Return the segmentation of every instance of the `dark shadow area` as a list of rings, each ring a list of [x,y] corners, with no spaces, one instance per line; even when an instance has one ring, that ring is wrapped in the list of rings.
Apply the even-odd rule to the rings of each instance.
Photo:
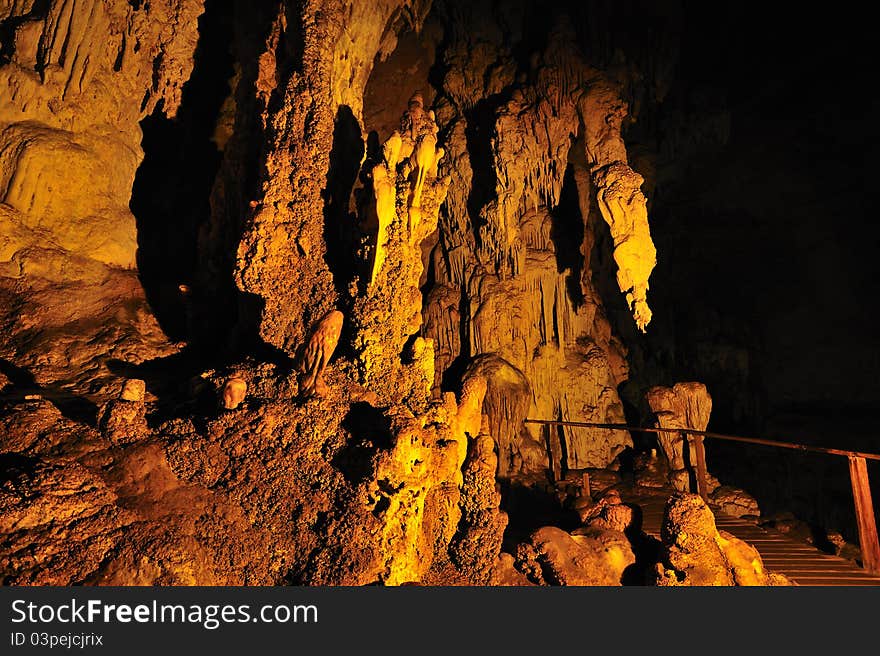
[[[15,33],[23,24],[29,21],[41,21],[45,20],[51,7],[51,0],[35,0],[32,5],[29,11],[19,16],[12,16],[0,21],[0,65],[4,65],[10,62],[15,52]]]
[[[97,423],[98,406],[90,400],[71,393],[58,385],[41,386],[36,381],[32,374],[26,370],[17,366],[5,359],[0,359],[0,372],[10,380],[11,384],[0,393],[0,399],[6,399],[19,402],[25,400],[27,395],[37,395],[53,404],[60,411],[63,416],[72,421],[94,427]]]
[[[263,131],[264,93],[257,85],[261,75],[260,62],[278,14],[278,0],[257,3],[235,0],[231,1],[233,26],[230,47],[236,72],[234,93],[224,102],[217,130],[217,143],[223,147],[222,160],[211,193],[211,213],[209,221],[201,225],[198,236],[198,256],[196,282],[193,287],[194,324],[191,345],[209,352],[224,351],[246,352],[261,348],[259,333],[263,302],[258,296],[239,291],[235,279],[238,246],[254,211],[253,201],[260,198],[260,181],[265,175],[264,150],[267,138]],[[274,54],[277,67],[287,66],[286,39],[284,32]]]
[[[27,481],[35,476],[40,463],[40,459],[16,453],[4,453],[0,455],[0,486],[10,483],[14,486],[25,485]]]
[[[372,239],[371,244],[374,249],[378,225],[372,200],[371,171],[382,155],[375,132],[368,135],[367,141],[363,141],[360,123],[347,105],[338,109],[334,124],[333,142],[325,187],[322,193],[324,201],[323,215],[324,219],[325,262],[331,272],[343,314],[350,316],[353,299],[349,290],[356,276],[359,294],[366,294],[372,258],[367,262],[358,257],[361,238],[366,230]],[[352,357],[355,325],[350,321],[344,321],[334,358],[342,356]],[[359,216],[370,217],[363,226],[360,222]],[[363,185],[355,190],[358,181]]]
[[[183,87],[182,102],[175,119],[166,118],[160,108],[142,121],[144,159],[135,176],[130,207],[136,219],[138,239],[137,265],[146,296],[162,328],[172,340],[188,339],[187,312],[180,285],[191,285],[195,275],[198,230],[210,217],[209,197],[222,156],[213,137],[223,103],[230,93],[229,80],[233,74],[233,63],[230,45],[232,38],[232,4],[221,0],[209,0],[199,22],[199,41],[194,57],[193,74]]]
[[[108,360],[106,366],[114,374],[124,378],[137,378],[145,381],[147,391],[155,396],[157,401],[148,418],[150,425],[155,428],[163,422],[174,418],[187,417],[195,419],[217,412],[218,404],[216,392],[205,384],[199,384],[199,375],[205,368],[205,362],[188,349],[177,354],[144,362],[139,364],[133,364],[117,359]]]
[[[584,298],[580,282],[583,268],[583,258],[581,249],[584,239],[584,223],[580,210],[578,191],[574,176],[574,167],[569,163],[564,174],[562,187],[558,204],[551,212],[552,224],[550,235],[555,247],[558,272],[570,270],[567,282],[567,290],[573,309],[577,310],[583,304]]]
[[[350,439],[347,445],[339,451],[333,459],[332,464],[342,472],[347,481],[355,485],[368,478],[372,471],[373,465],[372,459],[377,451],[391,448],[393,438],[390,419],[385,416],[382,409],[376,408],[365,402],[358,402],[353,404],[341,424],[342,428],[350,434]]]
[[[514,553],[517,544],[528,539],[529,535],[539,528],[546,526],[554,526],[569,532],[582,525],[577,512],[563,507],[556,495],[550,492],[552,488],[549,479],[545,485],[534,481],[527,485],[519,481],[504,478],[498,480],[501,490],[502,500],[499,508],[508,514],[508,524],[504,534],[502,550]]]
[[[495,198],[497,178],[494,166],[494,154],[492,150],[492,137],[494,130],[496,111],[507,98],[499,93],[482,99],[466,113],[467,126],[465,130],[466,144],[472,172],[472,182],[467,201],[467,207],[477,246],[481,244],[480,229],[485,223],[481,216],[482,209]]]
[[[627,531],[627,536],[630,542],[635,558],[635,562],[624,570],[621,582],[623,586],[644,586],[653,584],[656,576],[655,567],[662,557],[663,549],[662,543],[657,539],[640,531],[632,532]],[[641,513],[640,509],[636,507],[637,512]]]
[[[347,298],[349,285],[355,275],[356,265],[355,252],[359,235],[358,222],[352,202],[352,193],[360,171],[365,148],[360,125],[349,106],[340,106],[335,119],[332,148],[330,154],[330,161],[324,192],[324,238],[326,245],[326,262],[331,272],[340,298]]]

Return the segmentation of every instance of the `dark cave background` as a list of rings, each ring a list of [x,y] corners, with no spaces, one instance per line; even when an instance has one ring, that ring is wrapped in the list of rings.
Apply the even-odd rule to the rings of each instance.
[[[618,46],[650,60],[645,29],[677,25],[680,46],[672,85],[660,105],[641,104],[625,135],[633,167],[645,176],[652,233],[659,255],[648,298],[655,315],[646,335],[638,335],[620,294],[606,294],[608,311],[630,352],[631,380],[620,392],[634,421],[652,422],[642,399],[647,386],[690,380],[705,382],[715,402],[709,430],[880,452],[880,433],[873,425],[880,397],[876,374],[880,361],[873,306],[878,298],[880,227],[872,212],[877,200],[873,172],[878,158],[877,101],[868,10],[812,12],[803,5],[630,0],[622,2],[541,3],[541,7],[570,4],[572,17],[599,11],[614,32],[594,33],[590,47],[600,59]],[[185,337],[176,285],[193,280],[198,267],[197,232],[208,216],[210,193],[221,155],[213,134],[233,70],[230,41],[237,3],[212,1],[199,25],[202,32],[193,79],[185,86],[184,103],[176,120],[150,117],[143,123],[145,159],[135,183],[132,205],[139,226],[139,265],[145,289],[169,336]],[[710,472],[756,495],[765,514],[789,509],[804,519],[857,540],[845,459],[710,441],[707,447]],[[403,35],[400,47],[418,49],[418,42]],[[880,467],[869,466],[873,481],[880,481]],[[655,65],[666,66],[668,53],[660,52]]]
[[[878,202],[875,175],[879,141],[876,120],[880,102],[875,86],[869,17],[861,12],[813,12],[794,6],[685,2],[683,41],[674,86],[647,126],[633,125],[627,137],[637,153],[653,153],[656,188],[649,196],[649,217],[659,257],[648,296],[655,316],[646,336],[627,334],[636,383],[641,387],[696,379],[706,384],[714,400],[710,430],[880,453],[878,428],[880,344],[876,338],[874,301],[878,298],[880,229],[872,211]],[[816,525],[842,531],[848,540],[857,541],[846,458],[711,441],[707,445],[709,468],[723,481],[745,488],[758,498],[764,515],[787,510]],[[868,464],[873,481],[880,480],[880,466]]]

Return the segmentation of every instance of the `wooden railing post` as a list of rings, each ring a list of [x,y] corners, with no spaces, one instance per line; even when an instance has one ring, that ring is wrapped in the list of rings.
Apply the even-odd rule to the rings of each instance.
[[[707,470],[705,457],[704,438],[702,435],[694,435],[693,440],[696,464],[696,469],[697,491],[704,501],[708,504],[708,493]]]
[[[849,468],[859,534],[860,547],[862,555],[863,566],[870,573],[876,575],[880,574],[880,542],[878,542],[878,535],[865,458],[850,455],[849,460]]]

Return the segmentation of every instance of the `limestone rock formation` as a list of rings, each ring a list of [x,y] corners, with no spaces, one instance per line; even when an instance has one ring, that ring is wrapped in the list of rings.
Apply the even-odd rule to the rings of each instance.
[[[146,382],[140,379],[128,379],[124,384],[120,396],[121,400],[132,402],[144,403],[146,391]]]
[[[390,136],[383,147],[383,160],[371,168],[373,204],[365,210],[364,224],[370,215],[376,216],[377,232],[367,290],[354,302],[353,321],[356,333],[354,344],[364,382],[385,398],[426,398],[434,381],[434,342],[419,335],[422,322],[420,284],[423,273],[421,243],[436,230],[440,208],[445,199],[449,178],[437,176],[437,161],[444,154],[437,146],[437,129],[433,113],[424,110],[420,96],[413,96],[397,131]],[[413,339],[422,339],[412,351],[414,357],[405,359],[405,346]]]
[[[489,423],[489,434],[495,438],[498,450],[498,475],[503,477],[522,470],[539,470],[549,465],[546,452],[543,446],[532,439],[524,428],[523,423],[532,401],[532,391],[527,378],[513,366],[501,358],[491,354],[485,354],[476,357],[469,365],[463,377],[464,382],[475,376],[484,378],[488,385],[482,411],[487,415]]]
[[[481,406],[486,382],[471,381],[458,402],[451,393],[418,418],[401,405],[383,411],[351,396],[356,384],[332,371],[330,384],[339,391],[320,404],[293,405],[285,397],[285,379],[272,370],[247,370],[255,388],[279,400],[242,406],[238,412],[219,413],[198,428],[190,420],[173,420],[152,431],[147,425],[136,442],[109,436],[66,419],[47,401],[32,401],[1,421],[3,456],[16,463],[10,480],[0,489],[3,578],[10,583],[81,584],[279,584],[286,582],[322,584],[402,583],[422,580],[433,569],[452,562],[454,580],[488,582],[497,561],[506,518],[499,510],[490,437],[481,433]],[[111,412],[112,417],[138,402],[119,399]]]
[[[71,585],[82,584],[137,585],[169,584],[178,585],[240,583],[243,577],[230,574],[237,567],[259,572],[266,560],[253,538],[256,532],[248,528],[245,518],[228,506],[217,514],[219,496],[209,491],[183,482],[171,469],[160,442],[149,438],[134,444],[114,447],[96,431],[65,418],[48,402],[42,401],[22,407],[18,415],[6,418],[2,425],[4,457],[16,453],[10,477],[0,491],[2,554],[0,569],[7,584]],[[225,545],[223,536],[237,535],[238,546]]]
[[[581,98],[580,114],[584,117],[585,133],[584,144],[601,215],[610,228],[614,249],[613,256],[618,268],[617,281],[631,311],[638,329],[644,332],[652,316],[646,297],[649,277],[656,263],[656,251],[650,235],[645,197],[641,190],[643,178],[628,165],[625,146],[620,132],[622,122],[626,116],[626,107],[613,87],[601,82],[592,86],[589,92]]]
[[[610,531],[573,535],[554,527],[544,527],[534,532],[527,543],[520,544],[517,549],[517,567],[532,581],[540,584],[586,586],[620,586],[624,570],[635,562],[629,543],[623,535]]]
[[[680,492],[672,496],[665,507],[661,535],[664,548],[662,561],[657,566],[657,584],[663,586],[678,586],[783,585],[787,582],[783,576],[768,574],[756,549],[726,532],[717,530],[712,512],[698,495]]]
[[[611,488],[592,507],[585,508],[581,517],[584,524],[590,527],[607,530],[615,531],[623,533],[632,530],[638,530],[635,524],[636,518],[633,508],[623,502],[618,491]]]
[[[710,499],[717,508],[720,513],[736,517],[759,517],[761,513],[758,503],[752,496],[743,490],[732,486],[723,485],[718,487],[711,492]]]
[[[501,497],[496,480],[498,462],[494,452],[494,441],[484,428],[480,435],[470,440],[469,452],[465,463],[461,496],[462,518],[459,533],[450,548],[450,558],[473,584],[487,584],[492,576],[496,581],[499,574],[495,571],[504,565],[498,562],[504,531],[507,525],[507,515],[499,509]]]
[[[443,55],[449,63],[436,116],[446,134],[447,163],[452,179],[440,225],[440,239],[431,259],[434,279],[425,310],[425,332],[436,341],[438,387],[451,366],[488,353],[503,359],[523,374],[534,392],[529,417],[623,423],[623,409],[616,389],[628,377],[624,346],[613,336],[590,272],[590,257],[599,232],[596,181],[607,182],[608,201],[614,207],[616,248],[620,255],[622,292],[629,293],[638,324],[643,326],[648,316],[644,293],[654,257],[642,197],[631,190],[624,205],[610,199],[623,183],[611,184],[628,160],[619,127],[626,110],[619,87],[585,61],[564,23],[555,26],[545,51],[536,54],[529,69],[515,82],[515,63],[501,28],[485,43],[466,33],[453,32]],[[608,465],[631,441],[627,433],[566,427],[551,434],[555,446],[545,456],[555,471]],[[491,132],[491,175],[486,175],[486,162],[474,163],[467,141],[475,130]],[[492,183],[494,190],[475,199],[471,189],[477,179]],[[533,470],[531,463],[508,465],[502,461],[502,471]],[[547,442],[539,426],[528,427],[535,443]],[[464,77],[452,62],[467,61],[470,71]],[[614,100],[615,120],[611,120],[603,101]],[[482,102],[484,114],[470,111]],[[472,11],[481,16],[479,2]],[[592,173],[610,166],[603,175]],[[494,94],[492,103],[481,100]]]
[[[239,377],[230,377],[224,384],[222,390],[222,405],[225,410],[235,410],[243,401],[247,391],[247,385],[246,381]]]
[[[369,3],[310,0],[295,8],[299,45],[286,52],[271,52],[265,66],[275,69],[277,57],[290,58],[286,63],[294,73],[287,80],[263,79],[270,88],[280,84],[280,102],[271,107],[262,104],[268,140],[259,187],[237,249],[235,280],[239,290],[264,300],[259,319],[259,332],[264,341],[291,353],[302,342],[310,324],[337,304],[333,273],[327,266],[322,197],[330,162],[335,122],[348,113],[358,120],[365,85],[377,54],[394,45],[396,31],[388,29],[390,19],[414,3],[409,0],[383,0]],[[286,22],[283,16],[277,24],[281,44]],[[420,14],[418,10],[407,13],[418,25]]]
[[[298,357],[297,369],[299,376],[299,386],[301,398],[307,399],[313,396],[322,397],[326,396],[328,391],[324,378],[324,372],[338,342],[341,332],[344,318],[341,312],[334,310],[329,312],[312,328],[307,341]]]
[[[651,410],[656,414],[658,427],[671,429],[682,428],[705,431],[711,414],[712,401],[704,384],[692,382],[675,384],[672,388],[655,387],[648,390],[646,397]],[[689,484],[684,448],[688,445],[687,461],[693,469],[695,465],[695,454],[691,446],[692,438],[681,433],[663,432],[658,434],[658,440],[668,461],[670,469],[669,480],[678,491],[687,491]]]
[[[0,345],[0,356],[27,371],[37,385],[67,384],[79,393],[97,393],[94,400],[101,403],[112,396],[112,381],[97,376],[106,360],[119,357],[133,364],[173,352],[148,309],[135,269],[137,248],[135,220],[128,206],[136,170],[142,159],[140,120],[158,110],[173,118],[180,104],[182,87],[192,71],[202,0],[162,0],[146,3],[53,0],[45,2],[12,2],[0,6],[0,19],[4,24],[3,57],[0,61],[0,290],[0,318],[6,338]]]
[[[637,329],[651,320],[646,295],[654,259],[641,176],[629,165],[621,128],[648,88],[663,89],[663,67],[610,57],[613,47],[572,29],[587,15],[559,13],[546,37],[533,42],[525,4],[497,13],[491,0],[322,0],[250,2],[71,0],[0,2],[0,454],[8,470],[0,487],[0,579],[9,584],[392,585],[415,583],[618,585],[635,558],[622,528],[633,529],[626,507],[609,495],[591,524],[570,534],[548,525],[509,555],[501,552],[507,521],[497,477],[539,481],[541,495],[565,497],[572,480],[581,504],[621,479],[603,470],[632,442],[627,432],[567,427],[545,433],[525,417],[623,422],[619,387],[629,376],[626,349],[605,308],[599,278],[613,268]],[[128,204],[152,127],[176,125],[191,95],[210,135],[200,192],[189,187],[170,200],[164,227]],[[149,232],[160,228],[166,243],[177,243],[191,278],[167,280],[186,337],[172,336],[150,282],[172,258],[145,258]],[[383,66],[425,73],[375,92]],[[601,33],[607,10],[590,7],[590,25]],[[201,94],[206,77],[215,78],[217,93]],[[163,197],[163,187],[145,184],[144,194]],[[179,143],[160,146],[179,155]]]

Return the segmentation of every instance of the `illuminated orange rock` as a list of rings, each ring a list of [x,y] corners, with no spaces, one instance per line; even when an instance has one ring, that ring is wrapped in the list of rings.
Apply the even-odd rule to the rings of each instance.
[[[135,268],[137,244],[135,219],[129,206],[135,174],[143,158],[141,121],[152,114],[175,117],[182,100],[182,88],[192,70],[203,0],[162,0],[146,3],[48,1],[35,5],[31,2],[0,3],[0,21],[10,29],[4,36],[0,76],[0,288],[0,322],[11,327],[0,344],[0,356],[27,371],[41,385],[57,384],[99,406],[117,394],[118,373],[107,370],[106,361],[119,356],[132,365],[176,352],[153,317]]]
[[[621,532],[625,532],[634,528],[635,516],[633,508],[623,503],[618,492],[612,489],[607,492],[598,500],[596,504],[586,509],[581,519],[585,525],[596,528]]]
[[[620,131],[630,90],[590,65],[565,30],[553,31],[525,70],[511,51],[506,29],[485,37],[453,18],[442,35],[436,23],[419,32],[431,3],[402,0],[214,3],[199,26],[200,0],[129,2],[0,2],[4,34],[0,87],[0,323],[11,332],[0,349],[31,398],[0,414],[0,448],[23,462],[0,493],[1,579],[11,584],[215,585],[470,583],[618,584],[635,557],[619,527],[630,527],[624,506],[606,498],[594,525],[568,534],[550,526],[535,533],[515,557],[500,552],[507,521],[496,478],[608,465],[632,442],[625,432],[574,428],[555,431],[548,447],[538,426],[523,427],[525,416],[619,422],[624,419],[618,388],[628,377],[626,349],[613,330],[593,281],[598,211],[611,228],[619,285],[641,329],[650,316],[645,300],[653,253],[638,175],[628,167]],[[192,328],[211,339],[182,355],[156,322],[133,267],[137,240],[128,204],[141,150],[140,120],[175,116],[197,49],[211,52],[211,19],[235,23],[218,63],[202,57],[190,88],[198,91],[206,73],[228,87],[208,149],[221,160],[210,198],[210,219],[199,227],[196,279],[172,279]],[[372,145],[363,100],[372,69],[391,55],[404,32],[437,54],[442,80],[412,97],[409,84],[383,90],[379,101],[407,112]],[[202,368],[201,355],[222,359],[246,351],[233,376]],[[327,366],[342,333],[342,307],[352,335],[334,366]],[[150,402],[134,379],[117,399],[120,376],[150,376]],[[296,376],[290,376],[283,357],[266,357],[260,340],[296,358]],[[340,161],[349,186],[333,184]],[[591,480],[601,488],[615,482],[598,474]],[[291,403],[297,393],[322,403]],[[71,394],[52,406],[56,388]]]
[[[114,444],[122,444],[142,439],[148,434],[148,428],[146,420],[145,393],[145,381],[138,379],[128,379],[124,384],[120,393],[119,399],[111,400],[102,408],[99,419],[99,426],[106,437]]]
[[[417,406],[427,400],[434,382],[434,340],[418,335],[422,322],[420,283],[424,272],[421,243],[437,229],[440,208],[444,200],[449,182],[448,177],[436,175],[438,151],[436,147],[436,126],[432,112],[425,112],[420,96],[414,96],[400,123],[400,129],[390,136],[383,149],[383,160],[372,168],[372,211],[377,217],[377,228],[367,289],[355,299],[352,320],[355,326],[354,345],[362,378],[365,384],[385,399],[408,399]],[[407,345],[417,339],[417,344],[407,352]]]
[[[613,531],[582,534],[570,534],[556,527],[545,527],[533,532],[528,541],[517,546],[516,565],[532,582],[542,584],[580,586],[620,586],[624,570],[636,561],[626,537]]]
[[[661,532],[661,537],[664,547],[662,558],[656,569],[658,586],[745,586],[786,585],[789,581],[780,575],[769,575],[764,568],[761,557],[754,547],[726,532],[717,530],[712,512],[698,495],[680,492],[672,496],[666,504]]]
[[[451,367],[484,356],[499,357],[523,374],[534,394],[525,414],[531,417],[620,424],[624,419],[618,388],[628,377],[625,347],[613,334],[594,283],[589,261],[596,241],[595,222],[600,168],[607,167],[605,177],[608,205],[620,216],[613,193],[637,175],[629,169],[620,129],[628,110],[618,87],[581,57],[565,24],[552,29],[545,51],[535,54],[528,77],[514,84],[515,71],[499,62],[493,51],[468,50],[467,38],[454,53],[480,74],[449,70],[443,88],[463,108],[478,103],[486,90],[510,87],[489,120],[491,175],[486,178],[485,163],[473,163],[468,112],[448,110],[444,133],[447,168],[452,176],[439,242],[432,259],[434,281],[425,311],[425,334],[434,339],[437,356],[435,390]],[[564,468],[604,467],[632,442],[628,433],[566,426],[553,431],[553,444],[528,462],[501,454],[502,474]],[[614,241],[622,262],[620,282],[641,328],[650,314],[644,301],[650,269],[635,261],[653,262],[655,250],[650,239],[643,196],[632,195],[633,203],[622,208]],[[490,183],[494,188],[482,194],[475,230],[473,185]],[[543,426],[528,425],[529,444],[546,444]],[[507,449],[508,437],[495,435],[501,449]],[[622,166],[631,173],[624,181]]]
[[[138,379],[128,379],[124,384],[121,392],[120,399],[127,401],[144,403],[145,395],[146,388],[145,381]]]
[[[761,514],[758,502],[754,497],[743,490],[732,486],[722,485],[717,487],[710,493],[710,500],[720,513],[736,517],[759,517]]]
[[[247,385],[246,381],[238,377],[231,377],[224,383],[221,396],[223,408],[229,410],[234,410],[243,402],[247,392]]]
[[[390,20],[403,6],[412,9],[411,16],[418,24],[428,7],[413,8],[409,0],[379,0],[375,2],[328,3],[323,0],[308,0],[296,13],[303,16],[321,16],[321,20],[307,20],[300,36],[302,51],[290,80],[278,81],[271,61],[278,51],[269,42],[266,47],[267,61],[259,83],[268,87],[268,92],[259,91],[258,106],[266,140],[257,197],[238,241],[234,275],[237,288],[264,301],[259,322],[259,333],[266,342],[292,354],[305,339],[310,327],[303,322],[303,316],[321,316],[336,306],[337,292],[326,260],[327,248],[324,232],[324,192],[330,160],[335,122],[341,111],[349,112],[354,121],[360,121],[365,86],[378,53],[394,45],[394,32],[385,33]],[[282,6],[273,28],[275,43],[284,42],[287,22],[286,7]],[[268,102],[273,90],[281,96],[277,104]],[[232,189],[239,189],[235,183],[227,182]]]

